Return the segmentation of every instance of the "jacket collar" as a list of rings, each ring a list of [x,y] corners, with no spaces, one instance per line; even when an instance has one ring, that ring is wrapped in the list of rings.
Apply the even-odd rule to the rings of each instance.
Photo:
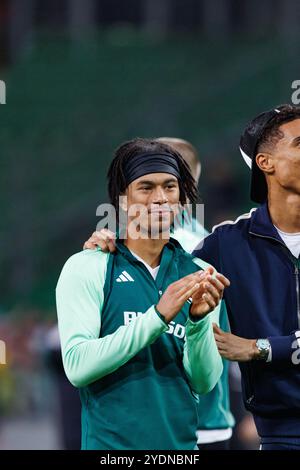
[[[271,219],[269,211],[267,202],[259,207],[253,214],[251,218],[249,232],[253,235],[255,235],[267,238],[271,238],[283,244],[283,242],[278,233]]]
[[[116,246],[119,252],[123,254],[126,258],[132,261],[137,262],[137,260],[132,254],[128,248],[124,245],[124,241],[117,238],[116,242]],[[162,256],[167,251],[175,252],[179,249],[183,250],[180,244],[176,239],[170,238],[168,242],[164,247],[162,251]]]

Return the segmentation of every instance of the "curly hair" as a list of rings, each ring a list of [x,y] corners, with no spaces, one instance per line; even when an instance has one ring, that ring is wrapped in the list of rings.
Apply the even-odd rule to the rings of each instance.
[[[155,152],[160,153],[167,153],[173,156],[177,161],[181,177],[179,181],[180,197],[180,201],[183,206],[188,201],[194,204],[198,199],[198,191],[196,182],[192,176],[190,167],[176,150],[168,145],[153,139],[137,138],[124,143],[116,149],[115,153],[107,174],[108,182],[108,190],[110,201],[113,205],[118,213],[119,205],[119,197],[125,193],[127,186],[126,180],[124,172],[124,168],[128,160],[141,153],[151,153]]]

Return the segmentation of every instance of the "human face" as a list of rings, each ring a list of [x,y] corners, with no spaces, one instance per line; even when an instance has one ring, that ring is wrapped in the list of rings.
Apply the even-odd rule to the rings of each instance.
[[[284,133],[284,137],[278,141],[272,154],[272,159],[274,167],[273,175],[277,185],[291,193],[300,195],[300,118],[281,125],[280,130]]]
[[[178,210],[180,194],[179,186],[177,178],[170,174],[164,173],[153,173],[139,178],[132,182],[128,187],[126,192],[127,200],[128,221],[138,225],[143,238],[159,238],[162,233],[168,233],[171,225]]]

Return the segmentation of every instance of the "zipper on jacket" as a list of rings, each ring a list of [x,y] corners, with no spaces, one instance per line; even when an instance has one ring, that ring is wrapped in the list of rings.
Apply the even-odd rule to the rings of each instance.
[[[297,310],[298,326],[300,329],[300,301],[299,284],[299,268],[297,264],[296,263],[295,268],[296,283],[296,287],[297,305]]]
[[[255,397],[255,389],[253,385],[253,366],[251,362],[250,360],[250,362],[245,364],[245,371],[244,369],[245,375],[244,383],[245,385],[245,402],[250,406]]]
[[[251,403],[254,398],[254,395],[253,395],[249,397],[246,401],[248,404],[252,404]]]

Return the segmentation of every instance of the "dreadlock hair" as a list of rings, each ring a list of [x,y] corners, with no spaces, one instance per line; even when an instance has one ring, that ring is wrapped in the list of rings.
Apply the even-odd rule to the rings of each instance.
[[[266,151],[270,149],[273,149],[280,139],[281,140],[284,136],[283,130],[280,130],[280,126],[288,122],[292,121],[296,119],[300,119],[300,107],[298,106],[288,104],[284,104],[276,107],[276,109],[280,110],[273,119],[272,118],[265,128],[261,136],[257,145],[257,153]]]
[[[179,181],[180,197],[180,203],[183,205],[187,203],[187,199],[191,203],[195,203],[198,198],[198,191],[196,182],[193,177],[189,166],[178,152],[173,148],[156,140],[139,138],[123,143],[116,150],[107,174],[108,182],[108,190],[110,201],[115,208],[118,215],[119,209],[119,197],[125,193],[127,186],[124,172],[124,168],[127,162],[136,155],[144,153],[167,153],[175,157],[177,161],[181,177]]]

